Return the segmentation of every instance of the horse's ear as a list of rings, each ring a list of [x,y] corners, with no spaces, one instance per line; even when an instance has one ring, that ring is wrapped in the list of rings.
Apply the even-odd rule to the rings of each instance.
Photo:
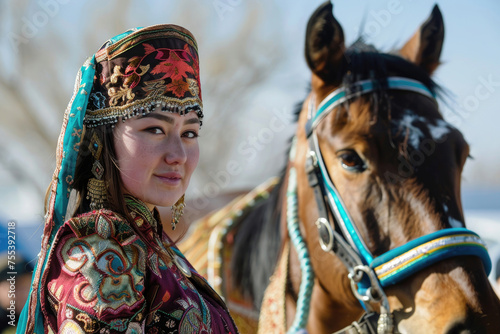
[[[401,56],[425,69],[430,75],[437,68],[440,63],[439,59],[441,52],[444,39],[444,23],[442,15],[437,5],[435,5],[429,18],[422,24],[418,30],[406,44],[401,48],[400,52]]]
[[[306,33],[305,54],[308,65],[312,71],[324,81],[330,83],[336,83],[340,81],[341,77],[341,65],[344,54],[344,36],[342,28],[339,23],[334,17],[332,13],[333,5],[328,1],[320,6],[312,15],[308,23]]]

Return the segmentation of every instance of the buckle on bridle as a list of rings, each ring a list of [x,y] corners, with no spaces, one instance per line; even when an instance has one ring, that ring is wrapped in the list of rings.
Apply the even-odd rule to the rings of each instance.
[[[393,333],[394,326],[393,317],[390,312],[390,308],[388,300],[373,269],[365,265],[357,265],[349,272],[348,277],[350,280],[352,292],[358,300],[363,301],[367,305],[372,302],[380,304],[380,315],[377,324],[377,334],[389,334]],[[358,284],[362,281],[363,277],[369,277],[370,285],[366,290],[365,294],[359,293]]]
[[[385,296],[385,295],[373,270],[369,267],[365,265],[356,266],[349,272],[348,277],[350,280],[352,290],[355,296],[366,303],[374,302],[379,304]],[[370,282],[370,286],[366,290],[366,294],[361,294],[357,286],[361,281],[366,274]]]

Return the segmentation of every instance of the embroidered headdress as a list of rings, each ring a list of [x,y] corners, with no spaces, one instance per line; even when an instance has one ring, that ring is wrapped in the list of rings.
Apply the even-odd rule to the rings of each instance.
[[[96,54],[86,60],[77,75],[73,96],[65,112],[62,127],[57,146],[56,165],[49,191],[42,246],[33,276],[32,285],[27,303],[19,319],[17,333],[44,333],[43,316],[40,304],[40,292],[43,287],[43,275],[55,236],[65,219],[69,196],[75,176],[75,169],[84,127],[113,126],[120,118],[124,120],[136,115],[142,115],[158,110],[183,114],[193,111],[197,113],[201,123],[203,115],[199,71],[199,64],[196,41],[191,33],[182,27],[171,25],[156,25],[150,27],[132,29],[107,41]]]
[[[95,55],[97,70],[97,74],[94,81],[84,122],[89,127],[116,123],[119,117],[127,118],[139,114],[148,113],[159,108],[164,111],[175,112],[182,114],[195,110],[202,119],[202,106],[199,75],[199,66],[196,42],[190,33],[183,28],[161,25],[142,29],[114,43],[108,41]]]

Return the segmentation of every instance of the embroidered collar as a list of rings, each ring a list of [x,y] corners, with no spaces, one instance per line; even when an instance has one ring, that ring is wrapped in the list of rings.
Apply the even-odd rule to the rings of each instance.
[[[129,210],[132,217],[136,223],[138,227],[143,227],[144,223],[146,223],[152,227],[156,232],[160,227],[160,232],[158,232],[161,236],[161,222],[160,215],[156,207],[154,208],[153,212],[150,211],[146,204],[142,201],[134,197],[129,195],[125,195],[125,202]]]

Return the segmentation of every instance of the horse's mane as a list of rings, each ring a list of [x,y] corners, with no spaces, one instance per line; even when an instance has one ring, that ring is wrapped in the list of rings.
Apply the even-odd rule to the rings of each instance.
[[[286,169],[286,167],[280,172],[279,181],[271,191],[268,198],[258,203],[246,216],[242,217],[244,221],[235,237],[233,255],[231,261],[232,284],[240,289],[243,295],[253,300],[255,310],[260,310],[260,306],[264,295],[264,292],[269,283],[269,278],[274,272],[281,248],[282,233],[287,233],[287,231],[281,231],[280,224],[283,198],[280,194],[283,185]],[[296,105],[296,113],[299,114],[302,107],[302,103]],[[288,148],[286,157],[288,160],[288,153],[290,149]]]
[[[360,38],[345,50],[345,62],[342,69],[343,85],[350,86],[355,82],[360,80],[371,79],[379,80],[384,88],[383,84],[388,76],[395,75],[412,79],[419,81],[425,85],[432,93],[438,94],[440,88],[423,68],[399,56],[396,52],[386,53],[379,52],[376,48],[364,42],[363,38]]]
[[[348,91],[354,89],[354,83],[363,80],[371,79],[378,82],[378,88],[373,92],[362,96],[369,102],[372,107],[373,116],[380,117],[387,119],[391,119],[391,110],[383,106],[391,106],[386,100],[387,78],[390,76],[398,76],[416,80],[423,84],[437,97],[441,96],[442,88],[433,81],[430,76],[424,69],[394,53],[384,53],[380,52],[373,46],[365,43],[361,37],[347,49],[346,48],[344,65],[342,67],[342,83]],[[348,110],[347,101],[345,110]],[[338,112],[337,117],[342,115]]]
[[[231,262],[232,284],[237,287],[244,296],[253,300],[254,308],[259,310],[270,277],[274,272],[281,247],[282,234],[287,232],[280,229],[281,210],[283,199],[280,194],[284,179],[286,168],[280,173],[280,181],[274,188],[267,199],[259,203],[244,217],[234,241],[234,250]],[[386,78],[391,75],[396,75],[420,81],[433,93],[437,95],[440,88],[423,69],[396,55],[385,53],[379,53],[376,49],[359,39],[345,51],[345,62],[342,68],[343,85],[349,90],[356,81],[368,79],[378,80],[380,84],[380,89],[366,96],[369,100],[378,116],[390,118],[390,111],[383,108],[385,100],[385,88]],[[297,120],[302,109],[302,102],[297,104],[294,113]],[[348,110],[347,105],[344,110]]]

